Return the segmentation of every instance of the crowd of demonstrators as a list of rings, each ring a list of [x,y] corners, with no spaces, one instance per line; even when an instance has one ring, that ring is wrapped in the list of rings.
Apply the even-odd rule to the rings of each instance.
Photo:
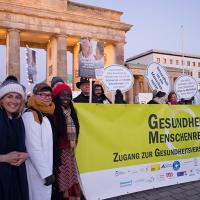
[[[103,104],[111,104],[112,102],[108,99],[104,93],[104,89],[103,89],[102,85],[98,84],[94,84],[92,88],[92,103]]]
[[[25,131],[23,122],[21,116],[21,110],[22,112],[25,96],[25,94],[22,86],[15,80],[7,79],[0,85],[0,199],[5,200],[29,200],[28,190],[27,175],[26,171],[25,162],[28,156],[25,145]]]
[[[81,77],[79,82],[76,83],[76,87],[81,90],[81,92],[77,97],[73,99],[73,102],[78,103],[89,103],[90,87],[90,83],[88,78],[83,78]],[[92,103],[101,104],[112,104],[111,100],[105,95],[103,87],[101,84],[95,83],[93,81],[92,86]],[[123,99],[123,95],[121,91],[122,90],[116,90],[115,99],[115,104],[126,104],[127,102]]]
[[[189,104],[195,104],[194,97],[192,97],[189,99],[181,99],[179,100],[176,93],[173,91],[171,91],[168,95],[164,92],[160,91],[153,91],[153,96],[152,100],[151,100],[146,104],[165,104],[172,105]]]
[[[168,104],[173,105],[184,104],[193,105],[191,104],[196,104],[194,98],[195,100],[194,96],[189,99],[185,99],[181,98],[183,99],[178,100],[178,98],[175,92],[173,91],[169,93],[168,98]]]

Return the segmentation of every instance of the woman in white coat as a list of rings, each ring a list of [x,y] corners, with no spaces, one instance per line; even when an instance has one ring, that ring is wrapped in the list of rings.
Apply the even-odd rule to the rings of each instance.
[[[52,94],[51,87],[44,83],[39,83],[34,87],[33,91],[33,95],[29,98],[28,103],[28,109],[23,115],[23,119],[25,127],[26,137],[26,145],[29,156],[26,162],[26,166],[27,170],[29,187],[29,194],[30,200],[50,200],[52,193],[52,184],[55,179],[53,175],[53,137],[51,124],[49,118],[53,114],[55,106],[52,102]]]

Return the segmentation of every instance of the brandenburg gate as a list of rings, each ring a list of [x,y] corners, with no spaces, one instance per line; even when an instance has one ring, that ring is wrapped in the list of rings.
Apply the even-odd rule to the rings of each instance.
[[[67,51],[71,52],[73,56],[73,82],[78,81],[78,49],[80,38],[83,37],[104,41],[105,65],[114,64],[124,64],[124,54],[125,34],[133,26],[121,22],[120,18],[123,14],[122,12],[76,3],[66,0],[0,0],[0,44],[6,45],[6,58],[7,74],[11,74],[16,75],[20,80],[20,47],[24,47],[27,45],[32,48],[41,48],[46,50],[46,73],[47,82],[49,82],[53,76],[59,75],[67,82]]]

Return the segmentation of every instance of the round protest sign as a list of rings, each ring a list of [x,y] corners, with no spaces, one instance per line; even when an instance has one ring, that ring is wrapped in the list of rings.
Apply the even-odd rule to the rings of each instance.
[[[129,90],[132,87],[134,79],[133,78],[133,74],[125,67],[124,66],[115,64],[116,65],[112,65],[106,68],[105,69],[103,75],[103,82],[105,85],[107,89],[107,91],[111,92],[115,92],[118,88],[119,89],[123,92],[125,92]]]
[[[153,90],[162,91],[168,94],[169,94],[170,90],[170,82],[169,77],[167,72],[163,66],[157,63],[151,63],[147,68],[147,72],[145,76],[145,77],[148,81],[148,83],[151,89]]]
[[[182,98],[185,99],[189,99],[193,97],[196,93],[198,89],[198,86],[196,80],[191,76],[187,75],[183,75],[183,76],[178,77],[175,82],[175,91],[179,98],[182,99]]]

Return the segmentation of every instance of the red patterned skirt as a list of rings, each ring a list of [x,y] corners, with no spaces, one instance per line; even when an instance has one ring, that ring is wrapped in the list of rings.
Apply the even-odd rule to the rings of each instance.
[[[69,196],[74,197],[80,197],[80,194],[81,192],[78,180],[78,173],[75,158],[74,151],[70,149],[63,149],[61,152],[61,165],[59,168],[58,179],[58,183],[60,192],[67,193]]]

